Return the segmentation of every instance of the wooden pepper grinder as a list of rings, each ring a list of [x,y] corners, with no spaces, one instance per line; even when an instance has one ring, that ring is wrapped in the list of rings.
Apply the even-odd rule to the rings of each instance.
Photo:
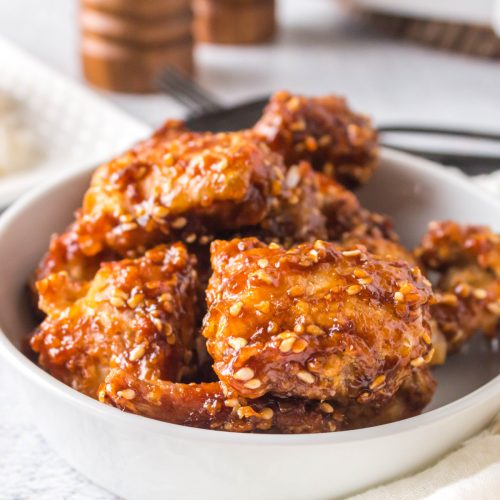
[[[80,18],[82,35],[81,40],[81,50],[84,75],[91,84],[104,89],[121,92],[142,93],[155,91],[155,80],[159,73],[167,67],[172,67],[188,75],[193,73],[193,50],[191,0],[81,0]]]
[[[249,44],[267,41],[273,36],[276,30],[276,9],[275,0],[193,0],[194,26],[194,33],[196,41],[203,42],[225,44]]]

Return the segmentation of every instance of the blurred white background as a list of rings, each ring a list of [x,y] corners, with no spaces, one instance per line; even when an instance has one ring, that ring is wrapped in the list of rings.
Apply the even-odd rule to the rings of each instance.
[[[281,88],[310,93],[335,92],[345,94],[356,108],[370,113],[378,123],[403,122],[474,127],[500,131],[498,108],[500,104],[500,61],[485,60],[443,52],[384,37],[377,33],[366,32],[358,23],[347,16],[334,0],[280,0],[280,31],[274,43],[247,47],[200,46],[197,50],[198,81],[224,102],[230,103],[262,95]],[[9,38],[68,76],[80,80],[78,45],[78,0],[19,0],[13,1],[2,0],[0,4],[0,34]],[[162,96],[139,97],[109,94],[111,99],[136,116],[155,126],[168,116],[182,116],[183,108]]]

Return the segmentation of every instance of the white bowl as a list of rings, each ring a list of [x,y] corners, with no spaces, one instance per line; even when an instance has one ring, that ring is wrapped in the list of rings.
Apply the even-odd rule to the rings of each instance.
[[[499,355],[478,338],[467,351],[454,357],[436,372],[440,386],[430,410],[419,416],[395,423],[367,429],[317,435],[274,435],[236,434],[196,429],[164,423],[125,413],[99,403],[67,387],[40,369],[20,352],[20,345],[33,327],[26,283],[36,263],[47,247],[50,234],[64,228],[81,199],[91,173],[87,172],[72,173],[29,194],[9,210],[0,221],[0,349],[0,355],[11,366],[19,383],[19,393],[24,395],[34,409],[36,423],[47,440],[68,462],[98,484],[123,497],[132,499],[199,498],[319,499],[345,495],[415,470],[429,463],[484,426],[500,409]],[[415,244],[431,219],[452,218],[463,222],[488,224],[498,229],[499,204],[465,180],[432,163],[404,154],[384,149],[382,167],[361,194],[368,207],[392,214],[405,243]]]

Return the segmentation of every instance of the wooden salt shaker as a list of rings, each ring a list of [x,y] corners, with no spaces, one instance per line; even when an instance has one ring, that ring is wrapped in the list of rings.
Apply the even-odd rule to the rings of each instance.
[[[82,33],[81,48],[84,75],[89,82],[101,88],[114,91],[138,93],[151,92],[155,90],[155,80],[159,73],[167,67],[173,67],[186,74],[193,74],[192,14],[189,0],[81,0],[80,20]]]
[[[194,26],[195,41],[224,44],[246,44],[259,43],[269,40],[274,34],[276,30],[276,9],[275,0],[193,0]]]

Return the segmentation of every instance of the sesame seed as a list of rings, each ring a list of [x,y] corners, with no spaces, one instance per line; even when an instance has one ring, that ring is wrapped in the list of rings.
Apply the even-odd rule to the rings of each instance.
[[[308,343],[303,339],[299,339],[293,344],[292,351],[295,353],[299,353],[304,351],[308,345]]]
[[[136,394],[134,390],[132,389],[123,389],[125,390],[117,391],[117,396],[128,400],[133,400],[136,396]]]
[[[370,385],[370,389],[372,390],[377,388],[383,385],[385,381],[386,377],[384,374],[377,376]]]
[[[132,309],[134,309],[139,306],[143,302],[144,298],[144,294],[140,293],[138,293],[134,295],[127,301],[128,306]]]
[[[197,237],[195,233],[190,233],[185,239],[187,243],[193,243],[196,239]]]
[[[312,324],[306,327],[306,332],[311,334],[314,335],[322,335],[325,333],[323,329],[316,325]]]
[[[276,333],[277,329],[278,331],[278,326],[275,322],[271,321],[268,323],[267,332],[270,333]]]
[[[175,161],[173,155],[170,153],[165,153],[163,156],[163,160],[166,166],[171,166],[173,165]]]
[[[127,300],[128,298],[128,293],[123,290],[119,288],[115,288],[114,291],[114,296],[121,298],[124,300]]]
[[[292,347],[295,342],[295,338],[291,337],[287,338],[281,342],[279,349],[281,352],[285,353],[289,352],[292,348]]]
[[[363,288],[359,285],[350,285],[346,290],[346,291],[348,295],[354,295],[359,293],[362,289]]]
[[[358,283],[362,285],[368,285],[372,283],[373,282],[373,278],[371,277],[368,277],[364,278],[360,278],[358,279]]]
[[[404,302],[404,294],[402,292],[398,291],[394,293],[394,298],[396,302]]]
[[[346,257],[353,257],[361,255],[361,251],[358,249],[352,249],[354,250],[350,250],[342,251],[342,255]]]
[[[261,268],[263,268],[267,267],[269,263],[267,259],[263,258],[262,258],[257,261],[257,265]]]
[[[158,332],[162,332],[163,328],[163,324],[161,320],[157,318],[153,317],[152,316],[151,320],[158,331]]]
[[[292,111],[297,111],[300,107],[300,101],[298,97],[294,96],[295,97],[290,98],[286,105],[289,110]]]
[[[299,334],[303,333],[305,330],[304,325],[300,323],[297,323],[294,327],[294,332],[295,332]]]
[[[324,146],[329,145],[332,139],[331,136],[327,135],[322,135],[324,136],[321,136],[318,142],[320,146]]]
[[[421,356],[417,358],[412,360],[411,363],[412,366],[415,367],[419,367],[425,364],[425,359]]]
[[[237,380],[244,381],[248,381],[253,378],[255,374],[253,370],[248,367],[244,367],[240,369],[234,374],[234,378]]]
[[[213,240],[213,236],[208,235],[204,235],[199,238],[199,240],[200,244],[205,245],[209,243],[209,242]]]
[[[255,273],[254,272],[254,276],[258,278],[261,281],[267,284],[272,284],[273,281],[271,276],[263,271],[264,270],[260,270]]]
[[[487,305],[487,309],[492,313],[498,316],[500,316],[500,302],[493,302]]]
[[[451,293],[447,293],[447,294],[440,295],[439,294],[437,298],[439,303],[452,306],[457,306],[458,304],[458,300],[457,296]]]
[[[434,346],[433,348],[431,348],[424,358],[426,363],[430,363],[430,362],[434,356],[435,350]]]
[[[178,217],[171,223],[172,227],[176,229],[180,229],[186,226],[187,222],[187,219],[184,217]]]
[[[229,310],[230,314],[235,317],[239,315],[244,305],[241,301],[235,302],[237,303],[232,304]]]
[[[430,336],[427,332],[425,332],[422,334],[422,338],[426,344],[430,345],[432,342],[432,340]]]
[[[166,338],[168,344],[171,345],[175,345],[176,341],[176,339],[175,335],[168,335]]]
[[[232,408],[238,407],[240,406],[239,401],[237,398],[231,398],[224,401],[225,406]]]
[[[285,181],[287,186],[291,189],[295,188],[299,183],[300,181],[300,172],[298,167],[296,166],[292,166],[288,171],[286,176],[286,180]]]
[[[256,310],[257,310],[264,314],[268,313],[270,310],[270,305],[269,301],[261,301],[254,306]]]
[[[280,247],[280,245],[274,242],[270,242],[272,243],[269,243],[268,248],[271,249],[279,249]]]
[[[260,416],[265,420],[271,420],[273,417],[274,413],[272,409],[268,407],[266,407],[260,412]]]
[[[308,384],[312,384],[315,382],[315,378],[310,372],[303,370],[302,370],[297,373],[297,378],[298,378],[302,381]]]
[[[292,286],[288,291],[288,294],[293,297],[296,297],[304,294],[305,290],[303,286],[299,285],[294,285],[296,286]]]
[[[145,349],[143,345],[139,345],[130,351],[129,358],[132,361],[136,361],[140,359],[144,356],[145,352]]]
[[[318,147],[317,142],[315,138],[311,136],[308,136],[305,141],[306,149],[307,147],[308,151],[316,151]]]
[[[121,225],[121,230],[125,232],[129,232],[134,230],[138,228],[138,226],[136,223],[132,222],[128,223],[126,223]]]
[[[319,260],[319,255],[317,251],[318,250],[312,249],[314,250],[309,251],[308,255],[310,256],[313,261],[313,262],[317,263]]]
[[[455,287],[455,293],[459,295],[464,298],[468,297],[470,295],[471,291],[471,290],[468,284],[462,283]]]
[[[235,350],[239,350],[247,345],[247,341],[245,338],[239,337],[230,337],[227,341],[230,346]]]
[[[488,295],[486,290],[477,288],[473,292],[474,297],[477,299],[482,300],[486,298],[487,296]]]
[[[245,383],[244,386],[245,387],[249,389],[257,389],[261,386],[261,382],[259,379],[255,378],[253,378]]]
[[[357,278],[365,278],[369,275],[368,274],[365,270],[360,268],[356,268],[355,270],[354,268],[353,275]]]
[[[110,303],[114,306],[118,308],[124,307],[125,305],[125,301],[122,299],[114,296],[110,298]]]
[[[326,402],[322,402],[320,405],[320,407],[321,411],[325,413],[330,414],[334,412],[334,409],[332,405]]]
[[[162,206],[158,206],[153,209],[153,216],[157,218],[162,218],[166,217],[169,213],[169,209],[165,207]]]

